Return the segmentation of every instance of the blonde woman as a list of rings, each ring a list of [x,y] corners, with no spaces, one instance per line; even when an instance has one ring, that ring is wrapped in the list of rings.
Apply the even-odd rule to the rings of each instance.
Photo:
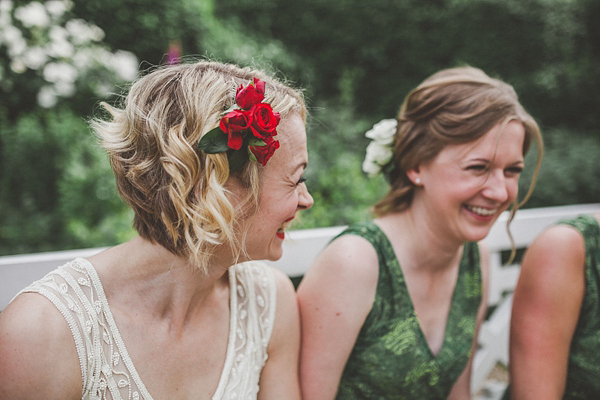
[[[214,62],[200,62],[157,69],[134,83],[121,109],[106,106],[111,118],[92,123],[109,155],[120,194],[135,212],[134,225],[140,236],[91,257],[70,262],[23,290],[0,315],[0,399],[300,399],[298,369],[299,333],[298,311],[292,284],[283,273],[252,260],[280,258],[287,225],[300,212],[313,204],[302,177],[307,161],[305,125],[306,110],[301,93],[274,80],[262,72]]]
[[[382,170],[390,184],[390,191],[374,208],[377,219],[351,226],[329,244],[304,277],[298,290],[302,322],[301,378],[304,399],[470,399],[470,377],[478,330],[485,313],[488,270],[486,253],[477,242],[485,238],[498,216],[512,205],[513,212],[518,208],[517,192],[520,173],[524,167],[524,156],[533,140],[537,142],[541,157],[542,142],[537,124],[519,103],[513,88],[475,68],[466,67],[443,70],[428,78],[407,96],[396,119],[381,121],[366,135],[374,140],[368,147],[364,170],[372,174]]]

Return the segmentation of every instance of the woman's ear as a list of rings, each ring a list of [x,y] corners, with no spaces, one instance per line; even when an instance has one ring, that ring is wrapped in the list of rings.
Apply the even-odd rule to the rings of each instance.
[[[419,167],[415,167],[406,171],[406,174],[409,180],[416,186],[421,186],[422,182],[421,181]]]

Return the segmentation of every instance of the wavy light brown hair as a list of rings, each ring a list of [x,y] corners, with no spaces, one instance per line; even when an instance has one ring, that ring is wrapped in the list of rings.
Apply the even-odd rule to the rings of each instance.
[[[111,114],[109,119],[94,118],[90,124],[109,155],[119,194],[135,213],[133,225],[141,237],[159,244],[174,254],[189,257],[192,264],[205,271],[215,245],[230,244],[238,256],[243,250],[243,240],[239,230],[239,215],[244,215],[248,205],[256,205],[259,197],[260,167],[256,162],[250,162],[233,176],[247,189],[247,196],[237,210],[232,203],[226,186],[230,173],[226,153],[207,154],[195,148],[203,135],[217,126],[223,112],[234,105],[237,86],[246,85],[256,78],[266,82],[265,99],[283,119],[294,113],[306,120],[306,109],[302,93],[259,70],[221,63],[200,61],[172,66],[160,67],[135,82],[120,107],[102,106]]]

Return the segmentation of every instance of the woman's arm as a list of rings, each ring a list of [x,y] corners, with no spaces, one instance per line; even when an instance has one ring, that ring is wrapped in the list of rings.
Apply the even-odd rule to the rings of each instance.
[[[335,397],[345,365],[375,298],[379,269],[377,254],[371,244],[363,238],[353,235],[346,235],[333,241],[316,260],[301,282],[298,293],[302,325],[302,344],[300,369],[303,400],[331,399]]]
[[[583,237],[576,229],[560,224],[547,230],[537,238],[528,250],[523,261],[519,281],[515,290],[511,320],[510,357],[511,397],[515,399],[562,399],[565,386],[569,349],[580,311],[585,289],[585,249]]]
[[[38,294],[27,293],[20,295],[0,313],[0,398],[25,400],[30,399],[45,399],[49,400],[80,399],[82,395],[82,377],[74,341],[68,325],[58,310],[45,298]]]
[[[281,271],[273,268],[276,285],[276,302],[275,321],[268,348],[268,358],[260,376],[258,399],[263,400],[277,399],[286,400],[301,400],[299,377],[300,324],[298,307],[294,287],[289,278]]]
[[[470,390],[473,362],[478,346],[478,339],[481,326],[487,311],[487,304],[489,288],[489,268],[490,260],[489,251],[484,244],[479,244],[481,265],[482,289],[482,297],[476,321],[476,325],[474,338],[471,350],[471,356],[467,365],[451,391],[448,398],[450,400],[471,399],[471,394]]]

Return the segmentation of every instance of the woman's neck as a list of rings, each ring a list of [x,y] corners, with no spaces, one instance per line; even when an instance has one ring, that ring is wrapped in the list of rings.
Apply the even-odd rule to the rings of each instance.
[[[138,236],[130,241],[89,258],[90,262],[94,265],[101,279],[111,308],[117,308],[133,317],[155,322],[162,321],[166,322],[175,329],[181,329],[206,307],[210,307],[216,298],[220,298],[228,292],[228,283],[227,266],[212,263],[206,273],[191,265],[186,257],[176,256],[157,244],[152,243]]]
[[[383,229],[393,246],[400,263],[404,268],[433,271],[446,269],[456,265],[462,253],[462,244],[451,240],[441,233],[434,223],[423,213],[414,208],[410,208],[406,211],[386,215],[376,220],[377,224]]]

